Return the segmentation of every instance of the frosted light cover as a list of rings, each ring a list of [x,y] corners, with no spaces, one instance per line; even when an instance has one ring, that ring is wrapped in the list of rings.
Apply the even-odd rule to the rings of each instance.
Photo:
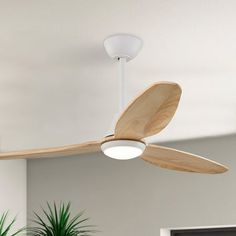
[[[112,141],[108,141],[102,144],[101,147],[102,150],[105,155],[114,159],[122,160],[126,160],[135,158],[141,155],[144,151],[146,146],[143,142],[130,140],[114,140]]]

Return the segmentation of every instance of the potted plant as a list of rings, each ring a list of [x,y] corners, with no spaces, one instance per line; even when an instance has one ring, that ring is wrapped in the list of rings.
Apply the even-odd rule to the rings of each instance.
[[[0,217],[0,236],[15,236],[19,234],[24,231],[25,231],[25,228],[22,228],[12,233],[12,228],[13,228],[16,221],[16,217],[15,216],[12,220],[11,219],[9,223],[7,223],[8,215],[9,215],[8,211],[6,212],[4,212]]]
[[[70,208],[71,204],[70,203],[64,204],[66,203],[60,203],[58,207],[55,202],[51,206],[48,202],[46,209],[42,208],[42,214],[41,216],[34,211],[34,218],[32,221],[34,224],[34,226],[28,228],[28,234],[32,236],[92,236],[90,235],[97,230],[93,230],[94,226],[86,224],[89,218],[83,218],[83,211],[72,217]]]

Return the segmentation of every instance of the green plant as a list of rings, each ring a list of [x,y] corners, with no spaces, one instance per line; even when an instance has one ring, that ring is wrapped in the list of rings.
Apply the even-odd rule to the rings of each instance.
[[[69,203],[65,204],[61,203],[59,207],[54,203],[51,207],[49,203],[47,203],[47,210],[42,208],[43,213],[43,217],[34,212],[35,219],[31,221],[36,225],[28,229],[29,235],[34,236],[89,236],[97,230],[92,230],[93,225],[84,225],[90,218],[83,218],[83,211],[71,218],[70,206],[72,205]]]
[[[0,236],[15,236],[24,231],[25,229],[26,228],[22,228],[13,233],[10,233],[10,232],[16,221],[16,217],[13,218],[10,222],[11,223],[7,223],[7,219],[9,214],[8,215],[8,211],[6,212],[4,212],[0,217]]]

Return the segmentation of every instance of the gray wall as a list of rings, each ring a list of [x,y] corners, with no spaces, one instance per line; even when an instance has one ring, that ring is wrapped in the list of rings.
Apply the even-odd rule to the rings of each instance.
[[[165,144],[168,146],[206,156],[229,166],[231,171],[222,175],[204,175],[175,172],[155,167],[140,160],[118,161],[107,158],[100,154],[86,155],[78,157],[67,157],[55,159],[28,160],[28,212],[36,210],[47,201],[72,201],[74,211],[86,209],[87,215],[92,217],[91,223],[97,224],[102,232],[98,235],[110,236],[133,235],[137,236],[158,235],[161,227],[201,226],[207,225],[236,224],[236,160],[235,156],[236,150],[236,136],[222,137],[179,142]]]
[[[14,229],[18,229],[26,224],[26,193],[27,195],[26,188],[26,160],[1,160],[0,163],[0,216],[4,211],[9,211],[10,217],[9,219],[17,215],[17,220],[13,227]]]

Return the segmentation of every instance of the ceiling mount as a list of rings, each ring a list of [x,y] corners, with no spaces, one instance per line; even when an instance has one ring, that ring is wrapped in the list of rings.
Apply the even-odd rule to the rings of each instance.
[[[129,61],[136,57],[141,49],[143,44],[142,40],[138,37],[133,35],[127,34],[116,34],[106,38],[104,41],[104,46],[107,53],[112,59],[116,59],[125,58],[127,62],[128,61]]]

